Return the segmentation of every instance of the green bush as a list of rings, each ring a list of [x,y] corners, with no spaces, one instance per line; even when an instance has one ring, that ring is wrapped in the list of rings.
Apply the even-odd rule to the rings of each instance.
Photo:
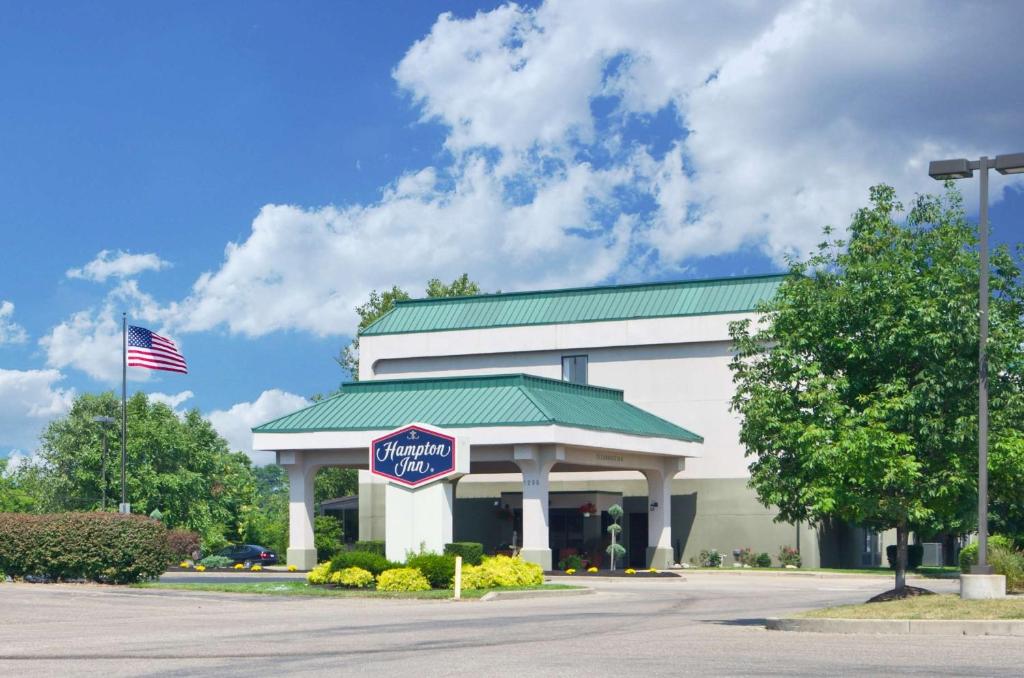
[[[195,532],[183,529],[172,529],[168,531],[168,541],[170,550],[175,560],[179,560],[188,558],[192,558],[201,551],[201,544],[200,535]]]
[[[316,566],[307,573],[306,577],[308,584],[319,585],[326,584],[332,575],[331,570],[331,565],[328,563],[323,563]]]
[[[970,574],[970,568],[977,563],[978,551],[978,543],[976,542],[968,545],[961,550],[959,556],[959,566],[962,573]],[[998,547],[1009,550],[1013,550],[1013,543],[1010,538],[1000,535],[989,535],[988,541],[989,549],[989,556],[991,557],[993,547]]]
[[[159,522],[143,516],[108,513],[63,513],[43,515],[0,514],[0,570],[13,577],[36,576],[57,580],[83,579],[103,583],[130,583],[158,577],[176,559],[169,546],[167,529]]]
[[[400,592],[429,590],[431,587],[429,582],[419,570],[412,568],[396,568],[386,570],[377,577],[377,590]]]
[[[1003,574],[1006,579],[1006,591],[1011,592],[1024,592],[1024,552],[1018,551],[998,545],[993,545],[989,550],[989,562],[996,574]]]
[[[234,563],[233,559],[218,555],[211,555],[203,558],[197,563],[207,568],[224,568],[231,567]]]
[[[420,571],[428,581],[432,588],[443,589],[452,588],[455,569],[455,557],[451,555],[443,555],[431,553],[421,553],[409,557],[406,562],[406,566]]]
[[[314,523],[314,545],[316,549],[318,562],[332,559],[342,548],[342,540],[343,534],[341,524],[334,516],[316,516]]]
[[[715,549],[707,549],[700,551],[695,563],[703,567],[720,567],[724,560],[722,555]]]
[[[351,567],[334,572],[331,574],[328,581],[333,584],[348,588],[366,588],[372,586],[375,580],[373,574],[361,568],[355,567]]]
[[[583,568],[583,562],[580,556],[574,554],[568,556],[560,561],[559,560],[558,567],[559,569],[564,571],[569,569],[580,570]]]
[[[374,553],[385,557],[385,542],[374,540],[372,541],[357,541],[352,545],[352,550]]]
[[[467,589],[482,589],[498,587],[523,586],[535,586],[543,583],[543,570],[539,565],[516,558],[501,555],[492,557],[485,557],[479,566],[468,566],[463,569],[462,586]]]
[[[908,544],[907,549],[907,570],[915,570],[920,567],[923,559],[923,544]],[[896,570],[896,556],[897,545],[890,545],[886,547],[886,554],[890,569]]]
[[[371,572],[375,577],[386,570],[401,566],[387,560],[384,556],[367,551],[349,551],[340,553],[331,560],[330,568],[332,572],[352,567],[358,567]]]
[[[771,556],[767,553],[762,552],[756,556],[755,561],[755,566],[759,568],[770,568],[772,565],[772,561]]]
[[[739,550],[739,554],[735,557],[737,562],[748,567],[754,567],[756,563],[756,555],[750,547],[746,547]]]
[[[454,556],[462,556],[464,565],[478,565],[482,562],[483,554],[483,544],[476,542],[456,542],[444,545],[444,553]]]
[[[785,567],[788,566],[800,567],[802,563],[801,555],[797,549],[789,546],[784,545],[780,547],[778,558],[781,566]]]

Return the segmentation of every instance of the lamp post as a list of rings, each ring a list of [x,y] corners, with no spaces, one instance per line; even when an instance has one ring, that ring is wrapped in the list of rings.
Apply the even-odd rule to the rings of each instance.
[[[989,281],[988,228],[988,169],[995,169],[1003,175],[1024,173],[1024,153],[998,155],[994,159],[984,156],[975,162],[963,158],[933,161],[929,165],[929,176],[938,180],[972,178],[974,170],[979,170],[980,197],[979,222],[980,273],[979,278],[979,417],[978,446],[979,468],[978,497],[978,520],[979,544],[978,563],[970,569],[972,574],[991,575],[994,569],[988,564],[987,552],[988,536],[988,372],[986,349],[988,335]]]
[[[111,417],[103,416],[94,416],[93,421],[101,425],[103,443],[101,479],[101,493],[102,497],[101,502],[102,509],[106,511],[107,487],[107,466],[108,446],[107,425],[114,423],[115,420]]]

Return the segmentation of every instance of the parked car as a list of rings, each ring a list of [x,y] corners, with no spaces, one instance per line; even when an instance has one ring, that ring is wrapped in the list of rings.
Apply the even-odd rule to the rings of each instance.
[[[272,565],[277,563],[277,555],[272,551],[262,546],[249,544],[240,544],[223,549],[215,554],[228,558],[234,563],[242,563],[247,569],[255,564],[266,565]]]

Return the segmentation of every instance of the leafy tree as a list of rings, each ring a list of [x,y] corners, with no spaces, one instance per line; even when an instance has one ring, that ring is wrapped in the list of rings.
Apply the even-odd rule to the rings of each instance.
[[[314,480],[314,502],[317,506],[325,500],[354,495],[358,493],[358,472],[354,469],[348,469],[329,467],[318,471]]]
[[[341,550],[343,533],[341,524],[333,515],[315,516],[314,523],[314,539],[318,562],[330,560]]]
[[[794,261],[775,298],[761,306],[761,322],[735,322],[730,328],[736,351],[732,366],[736,388],[732,406],[743,417],[740,437],[751,457],[751,485],[764,505],[779,507],[779,520],[816,522],[833,518],[877,529],[897,529],[896,592],[904,592],[909,530],[966,530],[976,526],[977,444],[977,356],[978,262],[976,229],[966,221],[959,195],[949,186],[945,197],[924,196],[917,199],[904,224],[895,221],[902,210],[891,187],[879,186],[871,189],[871,205],[855,213],[846,243],[826,231],[826,240],[807,261]],[[1024,343],[1024,294],[1020,272],[1010,253],[1003,247],[993,252],[990,357],[993,506],[1014,501],[1013,481],[1024,469],[1021,347]]]
[[[355,336],[348,346],[344,347],[335,360],[350,376],[353,380],[359,380],[359,333],[394,307],[395,302],[410,299],[410,295],[400,287],[394,286],[389,290],[379,292],[375,290],[371,291],[368,301],[355,309],[360,318]],[[477,283],[469,279],[468,274],[464,273],[447,285],[437,278],[429,280],[426,287],[426,296],[432,298],[479,295],[482,291]]]

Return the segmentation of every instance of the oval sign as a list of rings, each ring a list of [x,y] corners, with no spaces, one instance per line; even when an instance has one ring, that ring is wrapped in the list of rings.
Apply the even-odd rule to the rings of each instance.
[[[370,472],[407,487],[416,487],[456,473],[456,441],[454,437],[416,425],[409,425],[372,441],[370,448]]]

